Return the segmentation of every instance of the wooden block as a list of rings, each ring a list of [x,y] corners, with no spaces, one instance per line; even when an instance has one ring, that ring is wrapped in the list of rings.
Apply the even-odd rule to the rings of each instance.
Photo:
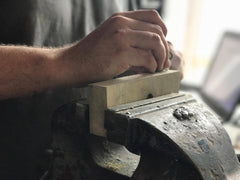
[[[106,136],[106,131],[104,127],[104,111],[109,107],[128,103],[133,102],[140,100],[146,99],[150,94],[155,97],[171,93],[175,93],[178,92],[180,83],[180,72],[172,70],[168,70],[168,71],[151,74],[139,74],[110,80],[96,83],[90,84],[89,104],[90,120],[90,133],[100,136]]]

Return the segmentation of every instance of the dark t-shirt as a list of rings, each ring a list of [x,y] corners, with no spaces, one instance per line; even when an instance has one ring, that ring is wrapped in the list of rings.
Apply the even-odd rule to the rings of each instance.
[[[0,34],[0,43],[5,44],[20,44],[38,46],[59,46],[79,40],[93,30],[99,24],[115,12],[124,11],[135,8],[135,4],[134,0],[130,1],[126,0],[34,0],[26,0],[22,1],[14,0],[0,0],[0,21],[1,25]],[[55,109],[65,103],[82,98],[86,93],[80,89],[59,89],[57,90],[41,93],[26,97],[4,100],[0,101],[0,179],[5,180],[29,180],[38,179],[43,170],[42,167],[44,150],[50,146],[51,138],[50,124],[52,114]]]

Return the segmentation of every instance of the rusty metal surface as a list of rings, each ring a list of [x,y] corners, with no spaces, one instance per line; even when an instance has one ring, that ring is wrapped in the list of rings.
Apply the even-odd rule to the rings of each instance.
[[[53,141],[53,151],[52,162],[49,170],[44,179],[67,180],[97,180],[101,179],[118,180],[148,180],[152,179],[165,180],[177,180],[182,179],[186,180],[211,179],[239,179],[239,165],[227,135],[216,116],[206,108],[200,105],[190,96],[179,94],[171,94],[171,95],[148,99],[130,104],[113,107],[106,112],[106,126],[108,130],[108,139],[115,143],[111,143],[106,139],[90,135],[88,123],[88,106],[80,103],[70,103],[59,108],[54,115],[52,123]],[[117,145],[116,142],[123,145]],[[129,150],[135,154],[130,153]]]
[[[52,146],[53,150],[52,159],[49,170],[48,171],[41,180],[98,180],[102,179],[107,180],[128,180],[129,178],[125,176],[115,173],[113,169],[109,170],[100,166],[95,162],[91,153],[91,136],[89,133],[88,105],[81,104],[82,102],[78,103],[71,103],[64,105],[55,111],[52,121]]]
[[[89,140],[90,148],[92,157],[96,163],[98,165],[101,167],[130,178],[131,177],[132,177],[138,166],[140,160],[140,156],[132,153],[127,150],[124,146],[118,144],[112,143],[108,141],[104,138],[95,136],[91,136]]]
[[[204,106],[196,102],[190,95],[178,94],[173,94],[168,96],[164,96],[147,100],[127,104],[110,108],[106,112],[106,120],[105,125],[108,132],[108,140],[124,145],[133,152],[145,152],[149,158],[151,155],[146,152],[154,150],[156,152],[168,154],[171,157],[187,163],[192,167],[194,167],[200,179],[231,179],[236,180],[240,179],[239,163],[235,154],[228,135],[222,126],[217,116]],[[161,162],[159,159],[159,173],[161,170]],[[144,163],[146,164],[152,165],[146,162]],[[176,175],[173,179],[177,179]],[[176,111],[178,112],[176,116]]]
[[[52,122],[53,141],[52,146],[53,146],[52,161],[48,173],[41,179],[48,180],[98,180],[103,179],[108,180],[126,180],[161,179],[168,180],[173,179],[196,180],[198,179],[196,175],[198,174],[192,165],[166,153],[152,150],[142,151],[140,162],[139,161],[140,156],[131,153],[123,146],[109,142],[107,139],[90,135],[88,127],[88,106],[81,103],[73,103],[67,104],[59,108],[55,113]]]

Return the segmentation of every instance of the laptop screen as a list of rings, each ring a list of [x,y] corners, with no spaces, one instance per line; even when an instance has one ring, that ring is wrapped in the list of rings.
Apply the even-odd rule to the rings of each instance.
[[[222,119],[228,119],[231,115],[235,107],[238,102],[240,95],[240,34],[228,32],[224,34],[220,43],[214,59],[201,89],[202,94],[208,102],[211,107],[219,114],[224,118]]]

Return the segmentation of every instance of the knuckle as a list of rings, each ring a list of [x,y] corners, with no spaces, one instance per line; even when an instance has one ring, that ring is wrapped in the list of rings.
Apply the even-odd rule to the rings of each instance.
[[[155,25],[154,24],[154,28],[157,34],[160,34],[158,35],[163,36],[163,30],[161,26]]]
[[[164,31],[165,36],[167,33],[167,28],[158,12],[154,9],[152,9],[151,11],[150,9],[150,14],[151,18],[155,21],[154,22],[161,26],[162,30],[163,31]]]
[[[119,27],[120,25],[120,27],[124,25],[125,25],[126,21],[126,18],[124,16],[118,15],[114,15],[116,16],[112,16],[110,19],[110,23],[114,26],[115,26]]]
[[[115,32],[116,35],[121,36],[121,37],[126,35],[128,31],[128,30],[124,28],[119,28],[121,29],[117,29]]]
[[[151,13],[151,16],[155,18],[159,18],[160,17],[158,12],[156,11],[158,10],[152,9],[148,11],[150,12],[148,13]]]
[[[126,40],[128,31],[127,29],[117,29],[114,34],[114,36],[115,40],[119,42],[124,42],[122,41]]]
[[[113,39],[115,43],[117,50],[117,52],[121,52],[126,50],[128,47],[127,43],[126,42],[128,30],[126,29],[117,29],[114,34],[113,37]]]
[[[121,13],[119,12],[114,13],[111,17],[113,17],[121,15]]]
[[[160,35],[156,33],[152,33],[152,37],[151,38],[154,42],[159,44],[160,42],[161,44],[161,39]]]
[[[168,30],[165,24],[163,24],[164,32],[165,30],[165,35],[167,35],[168,31]]]

